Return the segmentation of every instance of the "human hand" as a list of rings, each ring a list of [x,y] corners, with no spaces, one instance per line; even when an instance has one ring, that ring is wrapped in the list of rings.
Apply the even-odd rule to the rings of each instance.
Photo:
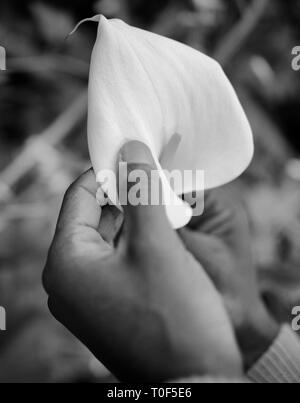
[[[49,296],[49,307],[54,316],[75,335],[121,380],[148,381],[163,381],[191,375],[241,376],[241,360],[229,319],[218,293],[201,266],[184,247],[177,234],[170,226],[163,206],[124,206],[125,222],[115,245],[104,240],[109,224],[117,221],[110,207],[100,208],[95,199],[97,188],[94,174],[90,170],[77,180],[67,191],[44,273],[44,284]],[[144,170],[149,180],[151,171],[156,169],[150,151],[139,142],[130,142],[121,151],[122,159],[128,163],[128,172],[137,169]],[[129,190],[133,183],[127,183]]]
[[[188,249],[201,264],[208,274],[221,294],[235,330],[238,342],[242,352],[246,369],[250,368],[268,349],[279,333],[279,326],[271,316],[260,297],[255,267],[253,263],[248,220],[244,209],[240,203],[230,184],[222,188],[206,192],[205,197],[205,210],[202,216],[193,218],[188,227],[179,231],[181,238]]]

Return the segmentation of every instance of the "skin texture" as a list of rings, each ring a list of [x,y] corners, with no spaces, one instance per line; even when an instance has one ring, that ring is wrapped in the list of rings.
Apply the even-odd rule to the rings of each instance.
[[[207,192],[205,198],[205,210],[202,216],[193,218],[188,227],[179,231],[182,240],[187,248],[202,265],[222,296],[223,300],[232,322],[243,357],[246,370],[250,368],[269,348],[279,333],[279,326],[271,316],[264,304],[259,293],[255,267],[253,263],[248,220],[244,209],[231,185]]]
[[[218,292],[200,264],[185,248],[178,235],[170,226],[163,206],[124,206],[125,219],[121,231],[117,231],[120,224],[119,215],[114,208],[100,208],[95,199],[97,188],[93,172],[89,171],[77,180],[69,189],[64,200],[54,239],[49,254],[44,274],[44,286],[49,295],[49,307],[54,316],[85,344],[121,381],[163,381],[193,375],[218,375],[237,377],[242,375],[242,363],[231,324]],[[148,175],[155,167],[149,150],[139,142],[130,142],[121,149],[122,160],[128,162],[128,170],[143,169]]]

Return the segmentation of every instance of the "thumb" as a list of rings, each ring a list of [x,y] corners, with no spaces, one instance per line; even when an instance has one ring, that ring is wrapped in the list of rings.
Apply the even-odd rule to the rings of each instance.
[[[168,233],[174,233],[167,218],[166,212],[162,202],[162,188],[156,164],[150,150],[144,143],[137,141],[130,141],[124,145],[120,151],[119,176],[119,194],[120,204],[123,206],[125,215],[125,224],[127,235],[133,242],[137,237],[164,236]]]

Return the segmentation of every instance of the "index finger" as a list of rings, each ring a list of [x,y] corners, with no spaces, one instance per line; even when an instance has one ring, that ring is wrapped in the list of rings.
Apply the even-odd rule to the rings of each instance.
[[[69,188],[65,195],[58,221],[57,227],[57,231],[61,233],[75,227],[86,227],[98,231],[101,214],[101,209],[96,200],[96,195],[98,187],[94,171],[90,169],[78,178]]]

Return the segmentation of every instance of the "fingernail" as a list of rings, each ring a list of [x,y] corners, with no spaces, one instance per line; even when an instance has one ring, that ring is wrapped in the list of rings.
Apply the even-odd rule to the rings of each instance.
[[[143,143],[139,141],[130,141],[123,146],[120,152],[120,161],[126,162],[130,164],[153,164],[154,160],[151,152],[148,146],[147,146]]]

